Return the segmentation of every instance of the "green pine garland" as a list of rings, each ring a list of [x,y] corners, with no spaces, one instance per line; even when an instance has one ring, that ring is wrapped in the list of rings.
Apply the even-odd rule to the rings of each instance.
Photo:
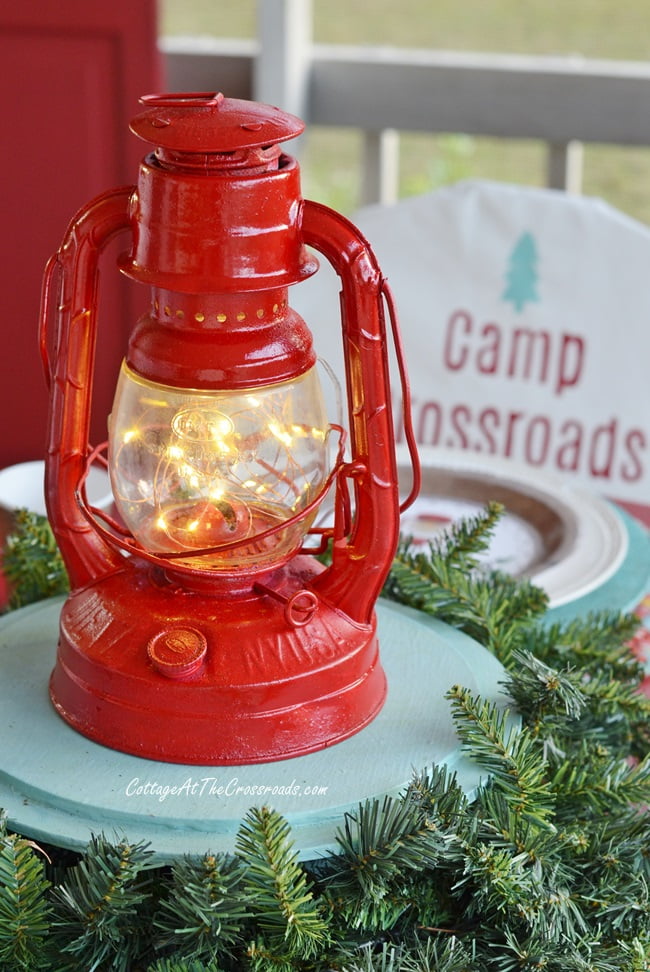
[[[280,972],[290,972],[295,967],[293,959],[298,956],[303,960],[314,958],[326,949],[329,938],[327,922],[309,886],[306,873],[299,864],[292,844],[289,825],[278,813],[266,807],[251,809],[241,826],[236,843],[237,853],[244,864],[244,881],[250,910],[255,919],[259,934],[248,950],[251,968],[257,970],[276,969]]]
[[[117,972],[130,972],[143,951],[142,938],[146,929],[146,912],[150,902],[140,875],[146,868],[151,854],[142,844],[132,845],[125,841],[114,846],[101,835],[92,838],[85,856],[69,870],[64,881],[53,889],[52,897],[54,914],[51,929],[51,944],[57,951],[60,972],[83,969],[89,972],[109,967]]]
[[[246,898],[243,892],[244,869],[236,858],[223,855],[206,854],[201,860],[181,859],[173,865],[167,892],[154,919],[157,942],[160,948],[169,949],[179,958],[192,962],[214,963],[220,954],[229,955],[241,940],[246,920]]]
[[[2,570],[10,586],[9,609],[17,609],[45,598],[67,593],[69,586],[66,570],[49,523],[45,517],[25,509],[18,509],[15,514],[15,526],[13,532],[7,537],[2,555]]]
[[[603,613],[560,625],[545,622],[546,597],[532,585],[478,569],[477,559],[502,511],[493,504],[482,515],[458,525],[448,537],[422,554],[403,541],[383,594],[461,628],[496,654],[507,671],[505,691],[513,701],[510,715],[458,685],[447,693],[460,740],[489,779],[470,802],[445,767],[423,767],[400,796],[368,801],[341,819],[337,852],[325,860],[300,864],[287,821],[269,807],[252,808],[240,825],[234,854],[181,860],[171,868],[153,867],[147,848],[95,837],[82,857],[53,851],[50,865],[34,843],[0,828],[0,969],[96,972],[423,972],[648,972],[650,968],[650,818],[643,808],[650,803],[650,701],[638,691],[644,672],[626,645],[638,624],[634,617]],[[52,593],[51,576],[62,576],[46,523],[25,519],[11,547],[17,604]]]
[[[43,969],[48,967],[43,950],[45,940],[49,930],[50,906],[46,896],[49,886],[44,874],[44,861],[34,853],[36,846],[33,842],[7,832],[4,817],[0,816],[0,969]]]

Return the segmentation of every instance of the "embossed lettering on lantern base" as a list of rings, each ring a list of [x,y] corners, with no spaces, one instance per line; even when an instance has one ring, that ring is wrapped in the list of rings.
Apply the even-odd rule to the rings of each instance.
[[[358,625],[322,601],[310,616],[309,625],[288,630],[283,604],[269,597],[210,598],[188,591],[180,595],[175,587],[152,583],[149,565],[131,565],[72,595],[62,609],[57,667],[51,677],[51,694],[58,712],[78,730],[99,742],[146,757],[174,762],[234,764],[286,758],[336,743],[359,729],[359,711],[366,712],[366,725],[382,706],[387,686],[379,658],[375,625]],[[298,558],[285,573],[283,586],[299,590],[319,569],[309,558]],[[138,591],[137,619],[115,609],[127,585]],[[158,733],[141,734],[141,723],[148,716],[156,722]]]

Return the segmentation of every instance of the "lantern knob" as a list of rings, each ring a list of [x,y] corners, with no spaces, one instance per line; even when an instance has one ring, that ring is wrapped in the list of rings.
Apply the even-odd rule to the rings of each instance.
[[[175,625],[164,628],[151,638],[147,646],[147,655],[154,668],[161,674],[169,678],[178,679],[183,679],[194,673],[202,664],[207,651],[207,641],[205,635],[196,628]]]

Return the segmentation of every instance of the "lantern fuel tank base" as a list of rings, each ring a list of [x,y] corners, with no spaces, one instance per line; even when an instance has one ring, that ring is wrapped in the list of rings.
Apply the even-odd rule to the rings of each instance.
[[[306,754],[339,742],[366,726],[380,711],[386,695],[386,681],[379,659],[375,623],[361,626],[314,597],[311,603],[302,585],[321,568],[300,557],[282,575],[283,590],[296,590],[296,599],[284,596],[283,600],[257,593],[247,597],[218,598],[180,589],[175,584],[158,583],[149,566],[134,562],[73,594],[62,608],[57,662],[50,681],[50,694],[56,710],[71,726],[94,741],[131,754],[165,762],[222,765],[267,762]],[[307,623],[301,615],[301,597],[310,609]],[[286,604],[293,604],[296,613],[294,622]]]

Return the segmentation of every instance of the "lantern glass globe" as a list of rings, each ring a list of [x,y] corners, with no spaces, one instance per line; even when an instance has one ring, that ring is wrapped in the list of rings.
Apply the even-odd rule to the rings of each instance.
[[[116,507],[126,526],[147,551],[175,556],[186,566],[217,570],[269,566],[285,562],[301,545],[317,511],[311,509],[301,515],[322,490],[331,467],[329,422],[316,367],[295,379],[255,388],[210,391],[170,387],[144,379],[123,363],[109,424],[109,466]]]

